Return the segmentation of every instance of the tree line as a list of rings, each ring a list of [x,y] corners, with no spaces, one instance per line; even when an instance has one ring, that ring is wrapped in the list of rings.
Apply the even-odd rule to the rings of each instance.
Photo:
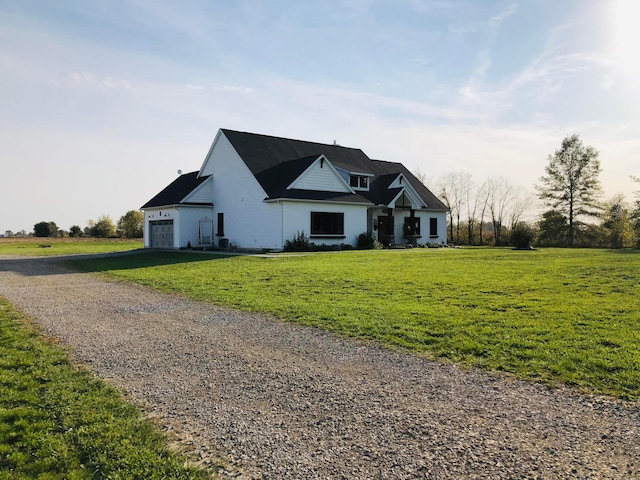
[[[448,207],[447,236],[449,242],[454,244],[481,245],[549,246],[564,247],[600,247],[609,248],[640,247],[640,190],[636,194],[635,202],[629,203],[621,192],[606,200],[601,200],[602,192],[599,176],[601,172],[599,152],[591,146],[585,146],[578,134],[573,134],[564,138],[559,149],[549,155],[544,174],[535,186],[536,194],[513,184],[504,177],[489,178],[480,182],[475,181],[469,173],[461,172],[448,173],[435,180],[430,187]],[[543,210],[534,220],[526,218],[534,211],[536,199],[540,200]],[[630,174],[630,180],[640,184],[640,178]]]
[[[34,225],[33,235],[37,237],[85,237],[108,238],[124,237],[129,238],[142,238],[143,234],[144,220],[143,214],[139,211],[135,210],[130,210],[119,218],[115,224],[109,215],[102,215],[96,220],[89,220],[87,226],[82,228],[78,225],[73,225],[67,230],[59,229],[55,222],[49,222],[43,221],[39,222]]]

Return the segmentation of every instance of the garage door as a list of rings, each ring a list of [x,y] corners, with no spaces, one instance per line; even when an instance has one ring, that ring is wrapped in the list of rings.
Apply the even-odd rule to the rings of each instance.
[[[161,221],[153,221],[149,222],[150,230],[150,246],[153,248],[173,248],[173,220],[165,220]]]

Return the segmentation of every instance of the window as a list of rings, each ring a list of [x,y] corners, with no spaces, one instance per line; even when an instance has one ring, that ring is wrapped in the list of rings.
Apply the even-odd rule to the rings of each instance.
[[[404,217],[404,225],[403,230],[405,235],[414,236],[421,236],[420,229],[420,218],[411,216],[412,217]]]
[[[350,186],[355,189],[367,190],[369,189],[368,180],[369,180],[367,176],[359,175],[350,175]]]
[[[430,218],[430,237],[438,237],[438,222],[437,218]]]
[[[335,236],[344,235],[344,213],[315,212],[311,212],[311,235],[320,236],[326,235],[331,236]]]
[[[221,212],[217,214],[217,231],[216,235],[219,236],[224,236],[224,213]]]

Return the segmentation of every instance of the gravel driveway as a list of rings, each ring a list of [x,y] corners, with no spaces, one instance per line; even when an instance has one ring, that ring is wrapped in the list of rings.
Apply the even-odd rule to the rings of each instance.
[[[0,258],[0,294],[42,325],[46,331],[72,347],[73,356],[100,376],[135,398],[205,464],[222,460],[221,475],[242,478],[293,479],[387,479],[640,478],[640,409],[635,405],[579,395],[564,389],[553,390],[508,378],[429,361],[339,337],[314,329],[287,324],[272,318],[213,306],[129,284],[110,282],[62,268],[57,259],[24,259]]]

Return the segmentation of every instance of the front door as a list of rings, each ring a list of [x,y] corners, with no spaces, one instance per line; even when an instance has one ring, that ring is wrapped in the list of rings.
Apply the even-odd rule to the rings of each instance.
[[[394,232],[394,216],[378,216],[378,241],[385,246],[393,245],[395,243]]]

